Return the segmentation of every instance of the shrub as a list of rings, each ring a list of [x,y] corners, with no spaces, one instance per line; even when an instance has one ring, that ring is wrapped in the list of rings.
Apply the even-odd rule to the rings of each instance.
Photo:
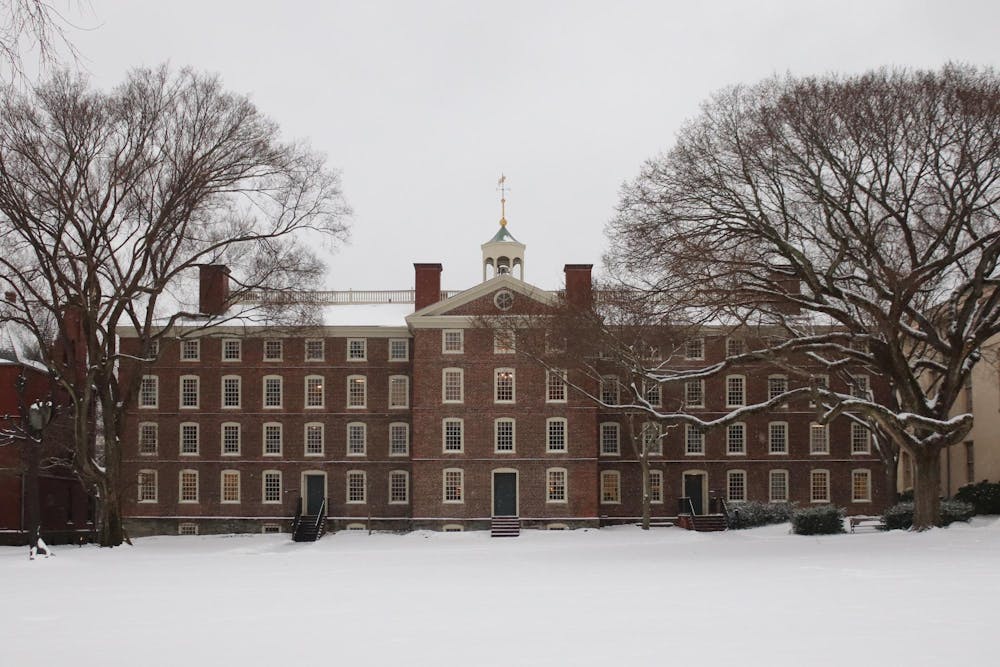
[[[791,519],[794,533],[804,535],[836,534],[845,532],[843,527],[844,509],[831,505],[821,505],[802,509],[796,509],[793,513]]]
[[[961,487],[953,499],[971,504],[975,509],[976,514],[989,514],[993,515],[1000,514],[1000,483],[992,483],[984,480],[976,484],[971,484]]]
[[[914,504],[910,502],[902,502],[889,508],[883,515],[886,530],[901,529],[905,530],[912,527],[913,521]],[[976,513],[974,507],[970,503],[954,500],[945,500],[940,503],[941,525],[946,526],[957,521],[967,522]]]
[[[728,529],[741,529],[758,527],[767,525],[784,523],[790,520],[794,507],[787,503],[765,503],[754,501],[750,501],[731,506],[728,512]]]

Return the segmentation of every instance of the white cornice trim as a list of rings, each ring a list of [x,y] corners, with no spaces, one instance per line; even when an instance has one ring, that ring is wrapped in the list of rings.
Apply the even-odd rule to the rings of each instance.
[[[516,278],[509,274],[502,274],[466,290],[452,297],[427,306],[406,317],[406,322],[413,327],[415,320],[429,316],[444,315],[450,311],[467,304],[502,288],[506,288],[544,304],[553,306],[557,304],[557,298],[552,292],[538,288]]]

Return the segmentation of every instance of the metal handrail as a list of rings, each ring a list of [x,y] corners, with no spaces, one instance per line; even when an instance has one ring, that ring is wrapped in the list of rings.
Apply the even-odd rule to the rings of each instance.
[[[296,511],[293,521],[292,528],[292,535],[293,539],[294,539],[301,521],[302,511],[302,498],[300,497],[297,502]]]

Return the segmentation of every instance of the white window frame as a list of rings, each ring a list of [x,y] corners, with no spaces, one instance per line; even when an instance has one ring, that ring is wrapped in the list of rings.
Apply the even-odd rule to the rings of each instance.
[[[158,471],[153,469],[142,469],[138,471],[137,482],[137,502],[143,504],[151,504],[158,503]],[[145,491],[152,490],[152,497],[145,497]]]
[[[225,469],[220,472],[220,491],[219,496],[221,504],[240,504],[242,496],[241,489],[241,474],[239,470]],[[230,477],[235,475],[236,481],[236,499],[226,499],[226,479],[228,475]]]
[[[362,362],[367,361],[367,338],[347,338],[345,354],[347,362]],[[352,344],[356,343],[360,343],[361,356],[354,356],[356,352],[352,350]]]
[[[283,376],[279,375],[265,375],[262,379],[262,407],[266,410],[279,410],[283,408],[283,400],[284,396],[283,385]],[[277,380],[277,404],[269,404],[268,382]]]
[[[568,470],[563,467],[546,468],[546,504],[557,504],[564,505],[568,504],[569,489],[568,478]],[[553,481],[552,476],[555,475],[562,475],[562,498],[553,498]]]
[[[816,374],[812,376],[812,380],[810,381],[820,387],[828,389],[830,388],[830,379],[828,374]],[[809,406],[812,407],[816,407],[816,403],[810,399]]]
[[[157,422],[140,422],[138,425],[138,431],[137,448],[139,456],[157,456],[159,451],[159,430]],[[149,428],[152,435],[152,441],[153,447],[151,451],[143,451],[143,444],[148,441],[145,437],[145,429]]]
[[[407,505],[410,501],[410,477],[408,471],[404,470],[390,470],[388,477],[388,503],[391,505]],[[393,499],[394,487],[394,478],[401,478],[403,481],[404,499]]]
[[[200,349],[200,339],[194,338],[196,339],[180,339],[179,352],[179,360],[184,363],[197,362],[201,360]],[[188,356],[188,346],[193,350],[193,356]]]
[[[686,381],[684,384],[684,406],[687,408],[705,408],[705,395],[704,380],[700,379]],[[691,401],[692,387],[697,387],[699,398],[698,402]]]
[[[159,384],[157,375],[146,374],[141,377],[138,398],[139,409],[158,409],[159,392],[158,390]],[[147,394],[152,394],[152,401],[147,400]]]
[[[321,457],[325,455],[325,424],[322,422],[308,422],[303,425],[303,455],[309,457]],[[319,451],[310,451],[310,432],[316,433],[318,428],[319,438]]]
[[[321,338],[306,338],[303,343],[303,352],[305,362],[310,363],[322,362],[325,361],[325,339]],[[309,349],[312,344],[314,347],[318,343],[318,356],[313,353],[315,350]]]
[[[199,535],[199,528],[197,523],[191,522],[183,522],[178,524],[178,536],[195,536]]]
[[[262,345],[262,360],[265,362],[279,362],[283,360],[283,355],[284,343],[283,339],[268,338],[263,340]],[[268,354],[268,343],[273,343],[277,344],[278,350],[277,356],[272,356]]]
[[[262,470],[261,477],[261,500],[262,504],[282,504],[283,488],[283,476],[281,470]],[[277,478],[277,499],[268,499],[268,489],[267,480],[272,476]]]
[[[601,456],[620,456],[621,452],[621,425],[617,422],[612,422],[602,422],[599,426],[599,436],[600,440],[599,445]],[[612,452],[605,451],[605,427],[611,427],[615,434],[614,440],[616,449]]]
[[[409,340],[404,338],[394,338],[388,340],[388,361],[393,362],[405,362],[409,361]],[[403,356],[394,356],[393,353],[396,345],[401,344],[402,344],[401,348],[403,352]]]
[[[659,383],[649,380],[643,380],[643,398],[650,406],[659,407],[662,402],[662,389]]]
[[[809,473],[809,494],[811,503],[830,503],[830,473],[828,469],[811,469]],[[825,497],[821,498],[816,498],[816,492],[817,488],[815,484],[815,475],[822,475],[825,481],[824,484]]]
[[[304,393],[304,407],[307,409],[323,409],[325,406],[325,378],[321,375],[306,375],[303,381]],[[315,397],[311,391],[310,383],[318,383],[319,403],[314,402]]]
[[[851,422],[850,438],[852,455],[867,455],[871,453],[872,435],[871,431],[863,424],[855,422]],[[863,449],[858,449],[856,446],[859,441],[864,445]],[[857,437],[859,433],[863,434],[861,438]]]
[[[221,361],[225,363],[232,363],[242,361],[242,340],[235,338],[223,338],[221,342],[220,353]],[[231,344],[235,344],[236,356],[232,357],[227,356],[227,347]]]
[[[829,425],[821,425],[814,422],[809,424],[809,449],[810,455],[821,456],[830,454],[830,442]]]
[[[262,444],[262,455],[266,457],[279,457],[283,455],[284,445],[284,436],[282,423],[278,422],[266,422],[261,426]],[[278,452],[267,452],[268,442],[268,432],[271,427],[276,427],[278,435]]]
[[[871,388],[870,376],[866,374],[851,375],[850,395],[854,398],[862,400],[870,400]],[[860,388],[855,385],[861,384]]]
[[[449,403],[458,404],[464,402],[464,369],[451,367],[442,369],[442,403],[448,404]],[[458,377],[458,398],[448,398],[449,390],[449,378],[454,378]]]
[[[705,360],[705,341],[704,337],[694,337],[686,340],[684,344],[684,358],[687,360]]]
[[[621,476],[620,471],[612,470],[603,470],[600,475],[600,504],[605,505],[616,505],[621,504]],[[613,489],[615,493],[613,497],[608,492]],[[609,485],[609,480],[614,480],[613,487]]]
[[[220,426],[220,456],[231,457],[237,457],[241,455],[242,449],[242,425],[237,422],[223,422]],[[235,427],[235,431],[237,436],[236,443],[237,448],[235,452],[228,452],[225,450],[226,444],[226,433],[227,427]]]
[[[726,427],[726,452],[727,456],[745,456],[747,452],[747,424],[744,422],[734,422]],[[734,451],[732,446],[734,441],[733,436],[734,428],[739,428],[741,435],[738,441],[739,446],[738,450]]]
[[[464,354],[464,330],[460,329],[442,329],[442,354]]]
[[[408,456],[410,451],[410,425],[406,422],[394,422],[389,425],[389,457]],[[393,429],[400,430],[405,434],[405,450],[393,452]]]
[[[729,336],[726,340],[726,357],[728,358],[738,356],[744,354],[746,349],[744,338]]]
[[[685,456],[705,456],[706,444],[706,434],[705,429],[691,424],[685,424]],[[695,432],[700,433],[700,451],[692,451],[692,437]]]
[[[178,427],[178,455],[184,457],[200,455],[200,425],[196,422],[181,422]],[[193,427],[195,451],[184,451],[185,441],[185,431]]]
[[[464,490],[464,469],[458,468],[445,468],[442,472],[442,502],[446,504],[464,504],[465,497]],[[457,473],[458,479],[458,499],[448,499],[448,479],[449,473]]]
[[[746,404],[746,377],[743,375],[728,375],[725,379],[725,399],[727,408],[733,408],[744,407]]]
[[[601,377],[600,394],[600,398],[601,402],[607,405],[616,405],[620,403],[620,385],[618,375],[605,375]]]
[[[345,428],[345,435],[346,455],[350,457],[362,457],[367,456],[367,423],[354,421],[347,424]],[[361,434],[361,451],[352,451],[353,442],[352,439],[352,432],[356,432]]]
[[[462,418],[450,417],[442,418],[442,449],[443,453],[460,453],[464,452],[464,421]],[[458,424],[459,428],[459,449],[448,449],[448,426],[449,422]]]
[[[354,469],[355,470],[348,470],[345,474],[345,503],[349,505],[362,505],[367,503],[367,471]],[[360,477],[361,483],[360,489],[361,493],[360,499],[356,498],[352,499],[352,491],[357,490],[352,488],[352,478],[357,478]]]
[[[787,392],[789,387],[787,375],[773,374],[768,376],[767,381],[767,400],[769,401]],[[772,383],[777,383],[782,382],[783,388],[780,392],[775,392]]]
[[[872,498],[872,486],[871,469],[853,469],[851,472],[851,495],[852,503],[870,503]],[[859,498],[856,494],[857,488],[855,482],[855,478],[858,474],[864,476],[866,488],[864,497]]]
[[[494,453],[503,454],[511,454],[516,452],[516,420],[512,417],[499,417],[494,420]],[[500,429],[501,423],[505,424],[510,423],[510,449],[500,449]]]
[[[347,377],[346,382],[347,391],[346,400],[346,408],[353,410],[367,409],[367,376],[359,374],[354,374]],[[352,382],[359,380],[362,388],[361,397],[361,404],[353,403],[356,397],[352,390]]]
[[[546,372],[546,386],[545,391],[546,403],[554,403],[563,404],[567,403],[568,388],[566,378],[566,369],[548,369]]]
[[[663,485],[663,480],[664,478],[662,470],[649,470],[650,502],[652,504],[663,504],[664,500]]]
[[[240,409],[242,405],[242,379],[240,375],[223,375],[220,381],[221,408],[225,410],[231,410]],[[236,390],[236,404],[229,403],[227,397],[227,382],[235,380]]]
[[[409,409],[409,377],[405,375],[393,375],[389,377],[389,386],[388,405],[389,409]],[[393,395],[395,387],[397,383],[402,383],[403,387],[403,403],[396,402]]]
[[[493,350],[494,354],[499,354],[503,355],[516,353],[516,330],[513,328],[498,328],[493,331]]]
[[[198,471],[193,469],[183,469],[178,472],[178,502],[181,504],[198,504],[200,497],[200,483]],[[186,475],[193,475],[194,483],[194,499],[184,499],[184,479]]]
[[[546,453],[567,453],[569,444],[568,421],[566,417],[550,417],[546,419]],[[562,448],[553,448],[552,427],[557,424],[560,424],[562,428]]]
[[[726,485],[727,502],[736,503],[745,503],[748,497],[747,490],[747,474],[745,470],[739,469],[727,471],[726,481]],[[741,479],[742,493],[742,498],[738,498],[734,497],[733,488],[734,480]]]
[[[782,502],[787,503],[790,499],[790,478],[789,471],[785,469],[775,469],[769,471],[768,480],[768,492],[769,502],[774,503]],[[784,498],[778,498],[775,494],[775,478],[782,477],[784,481],[783,483],[784,489]]]
[[[773,421],[768,423],[768,449],[769,455],[781,456],[788,455],[790,446],[789,437],[789,426],[788,422],[782,421]],[[775,434],[774,427],[780,427],[784,435],[784,442],[782,450],[775,450]]]
[[[180,376],[178,386],[178,394],[179,408],[183,410],[195,410],[200,408],[200,379],[199,375],[187,374]],[[194,391],[194,404],[186,404],[185,385],[187,381],[193,381]]]
[[[516,403],[516,372],[515,368],[506,367],[502,368],[495,368],[493,373],[494,381],[494,403],[499,404],[511,404]],[[501,378],[503,374],[509,374],[510,382],[510,398],[499,399],[501,384]]]

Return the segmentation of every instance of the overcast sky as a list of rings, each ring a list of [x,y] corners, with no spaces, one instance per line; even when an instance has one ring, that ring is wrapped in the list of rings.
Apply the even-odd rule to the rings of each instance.
[[[1000,1],[790,2],[569,2],[361,2],[223,1],[53,0],[75,22],[92,29],[71,34],[96,85],[111,88],[130,67],[166,62],[218,73],[230,90],[245,93],[291,137],[308,139],[342,174],[345,194],[354,211],[352,241],[333,255],[327,283],[330,289],[383,289],[412,287],[412,262],[442,262],[444,289],[464,289],[481,280],[480,245],[495,233],[500,214],[496,182],[501,172],[508,176],[508,229],[526,245],[525,279],[547,289],[561,286],[564,263],[601,263],[604,224],[612,215],[621,183],[637,174],[642,161],[669,147],[682,122],[697,113],[700,102],[720,87],[778,74],[853,73],[883,65],[935,67],[949,60],[998,66]]]

